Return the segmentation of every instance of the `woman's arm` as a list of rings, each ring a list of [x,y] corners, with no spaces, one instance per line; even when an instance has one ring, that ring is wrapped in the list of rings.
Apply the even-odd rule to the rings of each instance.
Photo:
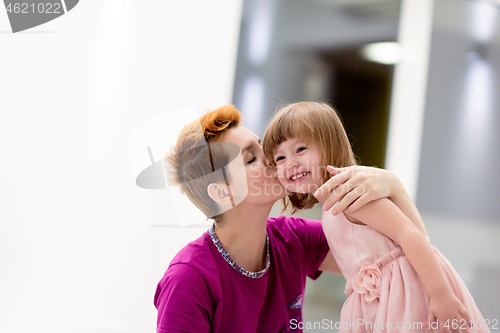
[[[452,289],[447,280],[439,262],[428,241],[416,228],[410,220],[398,209],[392,201],[385,199],[373,201],[365,205],[353,213],[349,213],[346,217],[362,222],[392,239],[402,247],[407,258],[417,273],[430,299],[429,312],[430,317],[435,316],[438,320],[440,328],[449,318],[450,322],[455,319],[459,322],[463,319],[470,320],[465,308],[453,293]]]
[[[352,213],[372,201],[383,198],[389,198],[413,223],[426,237],[428,235],[420,215],[416,207],[400,181],[393,173],[387,170],[378,168],[362,166],[354,166],[343,168],[335,168],[328,165],[327,170],[334,176],[318,189],[316,197],[320,196],[326,191],[331,192],[330,196],[325,202],[323,206],[324,211],[330,210],[333,205],[338,202],[337,206],[331,211],[334,215],[341,211],[348,213]]]

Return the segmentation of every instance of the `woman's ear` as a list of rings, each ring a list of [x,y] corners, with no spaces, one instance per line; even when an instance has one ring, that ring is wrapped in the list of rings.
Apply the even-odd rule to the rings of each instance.
[[[213,200],[217,203],[223,205],[232,205],[231,198],[231,197],[228,192],[228,186],[224,184],[222,184],[212,183],[208,185],[207,190],[208,194],[211,198]]]

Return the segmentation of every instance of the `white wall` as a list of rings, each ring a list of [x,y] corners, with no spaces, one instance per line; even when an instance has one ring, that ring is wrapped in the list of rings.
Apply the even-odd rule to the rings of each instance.
[[[214,108],[231,102],[241,13],[241,1],[231,0],[134,1],[128,0],[85,0],[61,18],[23,32],[12,35],[6,12],[0,9],[0,203],[0,332],[155,332],[157,312],[152,302],[156,286],[174,255],[182,246],[206,230],[198,228],[155,228],[149,226],[167,223],[173,214],[167,191],[137,188],[130,163],[128,136],[142,121],[186,105],[195,104],[200,108]]]

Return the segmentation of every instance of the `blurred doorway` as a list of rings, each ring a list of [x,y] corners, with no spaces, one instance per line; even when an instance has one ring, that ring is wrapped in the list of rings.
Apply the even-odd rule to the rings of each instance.
[[[359,51],[362,45],[358,46],[337,50],[319,52],[320,58],[330,70],[330,86],[335,88],[327,90],[326,100],[332,104],[340,114],[349,137],[354,152],[358,158],[358,163],[369,166],[384,167],[384,160],[387,134],[391,87],[394,65],[386,65],[368,61],[362,58]]]

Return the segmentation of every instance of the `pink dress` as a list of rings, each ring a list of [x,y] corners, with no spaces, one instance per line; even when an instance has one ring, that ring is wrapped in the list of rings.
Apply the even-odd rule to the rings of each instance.
[[[322,223],[324,232],[333,255],[346,281],[345,294],[349,295],[341,310],[340,321],[337,327],[340,332],[438,332],[438,329],[427,329],[412,323],[427,323],[427,317],[429,298],[416,272],[406,257],[401,247],[389,238],[368,226],[351,223],[342,212],[334,216],[329,212],[323,212]],[[456,296],[464,305],[472,319],[473,325],[469,332],[490,332],[485,326],[484,320],[465,284],[450,263],[435,247],[431,245],[432,249],[437,257]],[[456,325],[464,327],[464,320]]]

